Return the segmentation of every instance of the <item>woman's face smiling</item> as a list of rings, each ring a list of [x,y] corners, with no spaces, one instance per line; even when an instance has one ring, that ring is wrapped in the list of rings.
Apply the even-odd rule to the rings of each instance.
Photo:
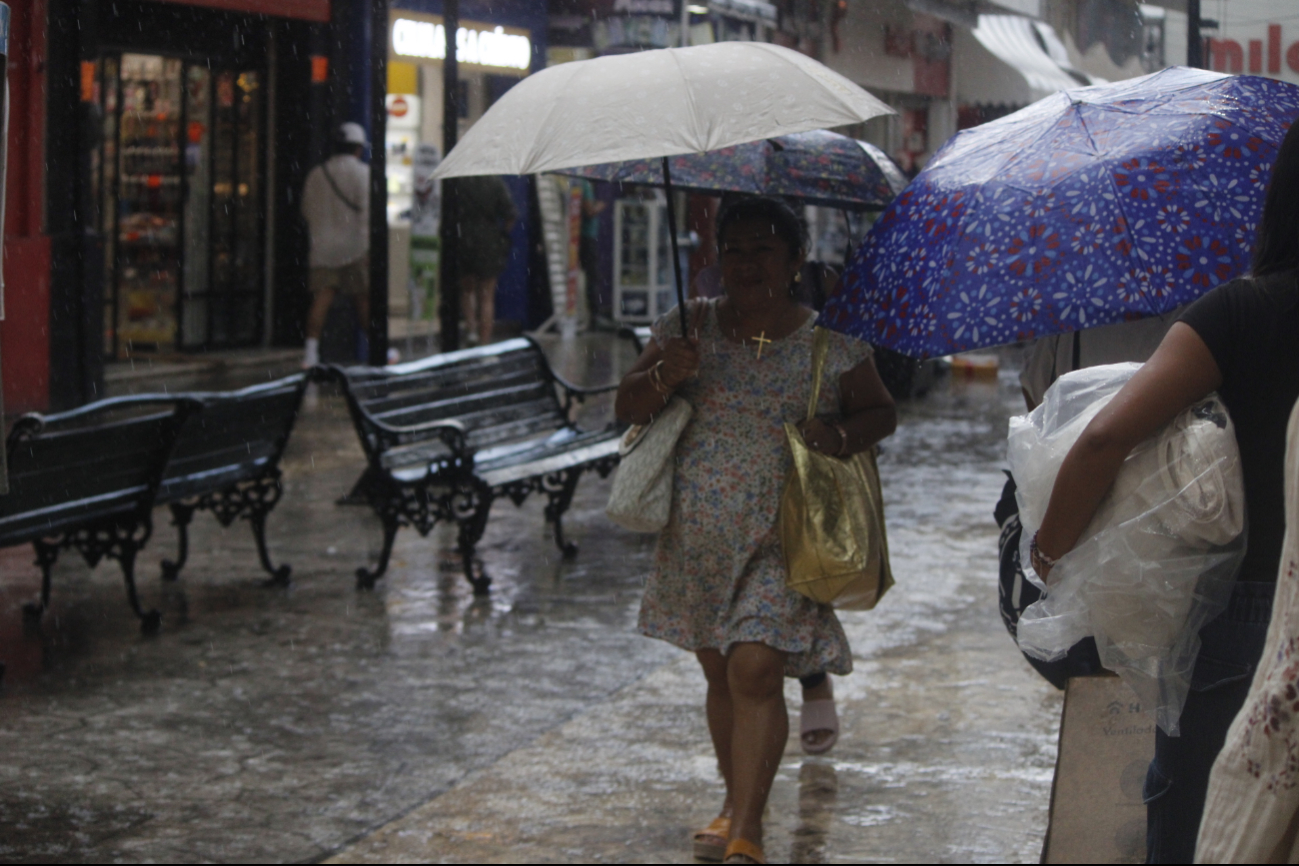
[[[801,251],[791,249],[789,243],[775,231],[771,223],[763,219],[742,219],[728,226],[721,240],[720,251],[723,284],[728,295],[743,300],[764,301],[768,299],[788,300],[789,288],[802,264],[803,257]]]

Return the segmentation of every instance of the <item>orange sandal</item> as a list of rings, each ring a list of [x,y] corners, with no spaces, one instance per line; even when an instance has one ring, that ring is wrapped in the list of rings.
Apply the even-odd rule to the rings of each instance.
[[[749,862],[759,864],[766,864],[763,850],[760,846],[743,839],[733,839],[726,847],[723,863],[740,863]],[[747,860],[732,860],[737,857],[747,858]]]
[[[719,862],[724,859],[727,848],[727,840],[730,834],[731,818],[724,816],[718,816],[706,828],[693,834],[693,855],[696,859],[711,862]]]

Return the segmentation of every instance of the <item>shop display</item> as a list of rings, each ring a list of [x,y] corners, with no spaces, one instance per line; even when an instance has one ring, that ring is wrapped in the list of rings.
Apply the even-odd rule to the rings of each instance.
[[[101,148],[95,159],[99,226],[104,242],[105,353],[110,357],[125,358],[141,352],[252,344],[260,338],[263,291],[262,116],[260,78],[256,71],[213,70],[210,66],[162,56],[127,53],[100,61],[98,97],[103,108]]]
[[[155,351],[170,348],[176,340],[176,292],[180,263],[177,241],[183,192],[179,146],[181,61],[150,55],[123,54],[120,67],[120,108],[116,174],[116,274],[109,301],[115,306],[113,337],[117,354],[128,355],[134,351]]]
[[[615,203],[614,313],[617,320],[634,323],[652,322],[675,305],[672,264],[666,212],[666,198],[660,191],[646,191],[643,197],[622,199]],[[683,202],[678,200],[678,212],[683,212]]]

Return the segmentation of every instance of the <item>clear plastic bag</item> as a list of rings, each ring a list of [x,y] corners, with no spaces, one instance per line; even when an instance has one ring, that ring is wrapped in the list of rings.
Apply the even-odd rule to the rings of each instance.
[[[1025,610],[1017,627],[1022,650],[1045,661],[1062,658],[1077,641],[1093,635],[1104,666],[1122,675],[1165,732],[1175,736],[1199,647],[1199,628],[1225,609],[1246,544],[1244,490],[1234,429],[1226,409],[1215,394],[1186,409],[1159,433],[1134,449],[1077,545],[1052,569],[1049,589],[1030,568],[1025,574],[1048,594]],[[1007,455],[1017,486],[1023,533],[1023,562],[1029,562],[1027,547],[1045,514],[1060,465],[1087,425],[1139,368],[1139,364],[1117,364],[1089,368],[1062,376],[1046,393],[1043,404],[1030,414],[1011,418]]]

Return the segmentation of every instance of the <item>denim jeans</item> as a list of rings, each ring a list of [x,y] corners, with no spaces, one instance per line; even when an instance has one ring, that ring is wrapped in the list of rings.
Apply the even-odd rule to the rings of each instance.
[[[1270,620],[1275,583],[1237,581],[1227,610],[1200,630],[1202,644],[1192,678],[1191,688],[1180,718],[1180,737],[1170,737],[1156,730],[1155,756],[1149,768],[1142,795],[1147,807],[1147,863],[1192,863],[1210,772],[1230,726],[1245,701],[1265,642]]]

